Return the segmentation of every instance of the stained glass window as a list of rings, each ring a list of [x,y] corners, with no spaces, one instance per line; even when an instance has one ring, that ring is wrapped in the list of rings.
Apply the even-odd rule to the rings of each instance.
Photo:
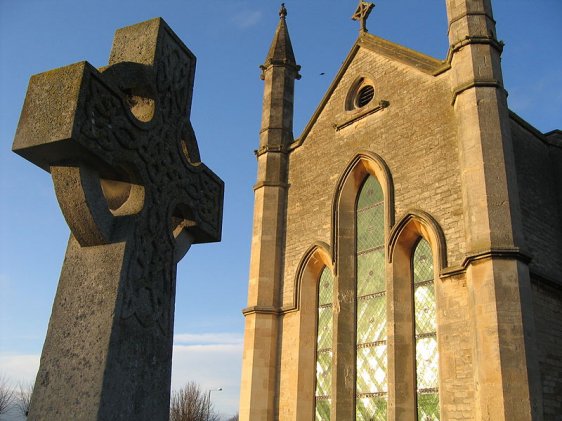
[[[356,213],[357,232],[356,255],[357,269],[357,318],[356,322],[357,332],[356,388],[356,420],[386,421],[387,405],[387,354],[386,331],[386,297],[384,271],[384,200],[381,186],[374,177],[369,176],[364,183],[359,194]]]
[[[316,421],[330,421],[331,391],[332,367],[332,343],[333,321],[332,305],[333,299],[333,276],[331,272],[327,267],[321,273],[318,290],[318,318],[317,341],[316,368],[315,417]]]
[[[413,262],[414,299],[416,354],[417,404],[418,421],[436,421],[440,420],[439,405],[439,384],[438,369],[439,357],[437,345],[436,324],[436,303],[435,296],[433,258],[431,248],[428,242],[422,238],[417,245],[414,253]]]

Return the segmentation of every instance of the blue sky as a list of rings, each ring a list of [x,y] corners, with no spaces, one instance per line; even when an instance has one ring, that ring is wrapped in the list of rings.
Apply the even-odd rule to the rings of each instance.
[[[58,207],[49,175],[10,151],[30,75],[86,59],[96,67],[106,66],[115,29],[161,15],[198,58],[191,121],[196,131],[202,158],[226,183],[223,235],[222,243],[194,246],[178,266],[176,309],[173,388],[195,379],[205,388],[222,387],[224,391],[213,393],[213,402],[226,416],[237,412],[243,328],[241,309],[245,307],[256,165],[253,150],[257,148],[263,86],[258,66],[263,62],[278,20],[279,2],[267,0],[150,1],[0,0],[0,371],[16,382],[34,379],[69,234],[69,230]],[[543,132],[562,127],[562,100],[562,2],[558,0],[494,0],[494,9],[499,38],[506,42],[503,58],[504,79],[510,108]],[[358,25],[349,19],[357,4],[355,0],[287,0],[289,30],[303,78],[296,83],[295,118],[295,138],[301,132],[357,37]],[[447,51],[445,0],[379,0],[367,24],[371,33],[442,59]]]

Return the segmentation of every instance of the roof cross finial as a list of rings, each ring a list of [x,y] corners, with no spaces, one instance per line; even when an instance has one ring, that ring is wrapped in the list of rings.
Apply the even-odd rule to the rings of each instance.
[[[281,8],[279,12],[279,14],[280,18],[284,19],[287,15],[287,9],[285,7],[285,3],[281,3]]]
[[[352,17],[353,20],[360,22],[360,32],[367,32],[366,23],[370,13],[375,6],[373,3],[368,2],[360,0],[357,8]]]

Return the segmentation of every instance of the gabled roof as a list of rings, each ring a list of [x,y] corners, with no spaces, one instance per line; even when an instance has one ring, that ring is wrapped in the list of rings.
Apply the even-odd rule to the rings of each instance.
[[[436,76],[450,69],[450,65],[451,54],[449,54],[446,60],[442,61],[371,34],[362,31],[359,36],[316,110],[298,139],[289,146],[291,150],[300,146],[304,141],[326,105],[340,81],[360,49],[364,48],[379,54],[393,60],[409,66],[429,75]]]
[[[368,33],[362,33],[359,37],[356,43],[357,44],[372,51],[380,54],[392,60],[397,61],[415,68],[425,73],[435,76],[442,73],[450,68],[450,63],[448,58],[444,61],[439,60],[427,55],[400,45]]]

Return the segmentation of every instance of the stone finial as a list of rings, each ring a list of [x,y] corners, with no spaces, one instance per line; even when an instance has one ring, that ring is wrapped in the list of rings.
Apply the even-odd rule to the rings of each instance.
[[[281,7],[279,13],[280,18],[283,19],[287,16],[287,10],[285,6],[285,3],[281,3]]]
[[[366,26],[366,22],[372,10],[376,6],[372,3],[363,1],[360,0],[357,8],[352,17],[353,20],[360,22],[360,32],[368,32]]]

